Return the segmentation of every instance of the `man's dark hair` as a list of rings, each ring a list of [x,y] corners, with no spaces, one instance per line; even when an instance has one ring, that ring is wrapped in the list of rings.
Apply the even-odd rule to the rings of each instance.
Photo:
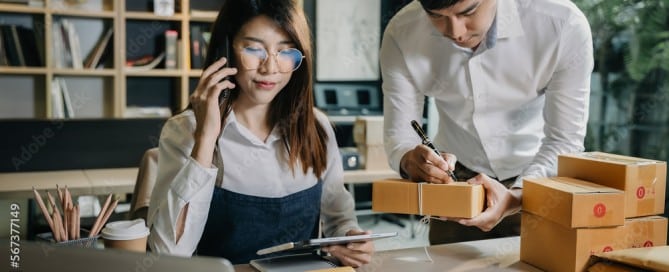
[[[425,10],[437,10],[446,8],[450,7],[454,5],[461,0],[419,0]]]

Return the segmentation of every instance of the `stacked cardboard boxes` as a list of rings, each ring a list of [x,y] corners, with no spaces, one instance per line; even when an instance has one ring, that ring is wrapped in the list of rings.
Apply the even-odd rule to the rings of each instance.
[[[587,267],[589,256],[595,253],[627,248],[666,245],[667,235],[667,217],[647,216],[663,213],[666,180],[666,163],[597,152],[591,152],[560,156],[558,160],[558,178],[529,178],[524,180],[521,243],[521,260],[548,271],[583,271]]]
[[[369,170],[382,170],[390,168],[387,159],[384,147],[383,126],[384,121],[383,116],[361,116],[356,119],[353,129],[353,138],[361,158],[363,168]]]

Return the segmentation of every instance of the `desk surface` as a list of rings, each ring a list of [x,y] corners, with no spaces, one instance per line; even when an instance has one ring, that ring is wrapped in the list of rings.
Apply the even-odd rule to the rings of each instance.
[[[438,271],[542,271],[519,260],[520,237],[514,237],[432,246],[426,247],[433,261],[429,263],[424,247],[402,249],[376,252],[370,263],[356,270],[358,271],[377,271],[392,272],[419,271],[423,272]],[[247,264],[234,266],[236,272],[256,272]]]
[[[16,173],[0,173],[0,198],[5,199],[24,199],[33,197],[32,188],[34,187],[39,190],[55,189],[56,185],[63,186],[67,185],[68,188],[73,195],[103,195],[111,193],[122,194],[133,192],[138,170],[138,168],[99,169],[73,170],[59,171],[32,172]],[[397,173],[389,169],[384,170],[360,170],[344,171],[344,183],[368,183],[374,180],[400,177]]]

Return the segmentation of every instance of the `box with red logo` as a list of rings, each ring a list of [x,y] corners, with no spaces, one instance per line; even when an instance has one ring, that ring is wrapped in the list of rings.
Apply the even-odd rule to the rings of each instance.
[[[619,190],[589,182],[571,178],[559,177],[552,177],[548,178],[525,178],[523,185],[522,209],[531,213],[553,221],[568,228],[614,226],[623,225],[625,221],[624,212],[624,192]]]
[[[569,177],[580,179],[625,191],[626,198],[625,203],[625,218],[659,214],[664,213],[664,207],[666,184],[666,162],[611,154],[599,152],[584,152],[582,153],[559,155],[558,160],[558,176]]]
[[[667,219],[658,216],[627,219],[624,226],[593,228],[568,228],[542,217],[524,212],[522,218],[520,260],[547,271],[583,271],[587,266],[590,255],[597,253],[634,247],[666,245],[667,233]]]

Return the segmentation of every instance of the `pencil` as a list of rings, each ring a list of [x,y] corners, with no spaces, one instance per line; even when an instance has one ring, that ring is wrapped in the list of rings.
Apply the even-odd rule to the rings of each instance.
[[[112,195],[113,194],[109,194],[102,208],[91,229],[91,232],[89,233],[89,237],[93,237],[95,235],[94,231],[99,225],[106,212],[111,201]]]
[[[61,207],[64,208],[66,204],[65,201],[64,194],[61,188],[60,189],[58,185],[56,185],[56,188]]]
[[[108,220],[116,207],[118,203],[118,199],[116,199],[108,208],[102,220],[100,225],[98,225],[94,232],[95,235],[97,235],[101,230]]]
[[[76,239],[80,239],[80,208],[78,204],[76,205],[75,206],[75,214],[76,222],[75,226],[76,232],[75,231]]]
[[[35,198],[36,202],[37,202],[39,207],[42,212],[44,217],[47,222],[53,233],[55,233],[54,226],[55,228],[54,223],[45,205],[41,196],[33,186],[33,191]]]
[[[54,223],[59,229],[60,235],[61,233],[62,240],[67,240],[66,230],[65,229],[61,215],[58,208],[55,203],[55,201],[53,197],[50,193],[51,192],[47,191],[47,197],[51,206],[53,210],[54,216],[58,218],[57,222],[54,219]]]

